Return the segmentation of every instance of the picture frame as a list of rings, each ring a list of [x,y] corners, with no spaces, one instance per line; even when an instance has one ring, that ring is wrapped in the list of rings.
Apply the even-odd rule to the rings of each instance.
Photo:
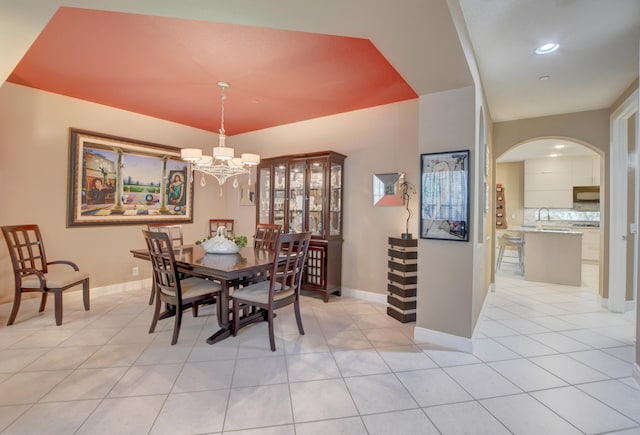
[[[466,150],[421,154],[420,222],[420,238],[425,239],[433,239],[459,241],[469,241],[469,163],[470,151]]]
[[[122,225],[157,223],[193,223],[193,185],[188,164],[180,158],[180,148],[70,128],[69,153],[67,226]]]

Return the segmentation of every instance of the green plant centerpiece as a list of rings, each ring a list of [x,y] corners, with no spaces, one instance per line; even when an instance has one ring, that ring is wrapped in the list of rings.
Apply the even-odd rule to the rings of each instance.
[[[248,240],[246,236],[242,235],[237,235],[227,232],[225,227],[219,227],[215,236],[210,235],[203,239],[198,240],[194,243],[203,247],[207,253],[222,254],[233,254],[238,252],[243,247],[247,246]]]

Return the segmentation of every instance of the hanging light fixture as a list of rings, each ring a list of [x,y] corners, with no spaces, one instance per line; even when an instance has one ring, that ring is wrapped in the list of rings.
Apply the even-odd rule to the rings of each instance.
[[[234,149],[226,146],[225,142],[226,138],[224,126],[224,117],[225,113],[224,106],[226,98],[225,91],[231,86],[226,82],[221,81],[216,84],[220,88],[221,96],[221,126],[219,130],[219,141],[218,146],[214,147],[212,156],[203,155],[201,150],[196,148],[185,148],[181,150],[181,158],[190,163],[192,173],[197,170],[202,173],[201,185],[204,187],[206,183],[204,175],[207,174],[212,176],[218,180],[220,188],[228,178],[244,174],[250,174],[251,167],[259,165],[260,157],[258,154],[246,153],[242,153],[240,158],[234,157]],[[237,177],[234,180],[234,187],[238,187]]]

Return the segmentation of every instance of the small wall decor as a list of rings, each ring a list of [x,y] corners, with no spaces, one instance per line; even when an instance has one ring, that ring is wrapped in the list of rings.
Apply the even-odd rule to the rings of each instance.
[[[180,158],[180,148],[161,145],[79,130],[70,128],[70,153],[68,185],[68,203],[67,226],[127,224],[139,224],[169,222],[187,223],[193,221],[193,190],[187,163]]]
[[[401,185],[403,179],[404,173],[386,173],[382,174],[373,174],[373,204],[376,206],[403,206],[404,204]]]
[[[247,185],[240,185],[240,195],[239,206],[255,206],[255,182]]]
[[[464,241],[469,241],[469,150],[459,151],[421,154],[420,224],[420,237],[426,239],[434,239]]]

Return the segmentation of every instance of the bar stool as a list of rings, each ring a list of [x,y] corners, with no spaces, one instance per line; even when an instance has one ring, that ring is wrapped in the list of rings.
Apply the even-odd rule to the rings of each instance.
[[[498,240],[500,248],[499,250],[496,267],[496,271],[500,269],[504,254],[504,251],[507,246],[516,247],[518,254],[518,264],[521,271],[523,271],[524,267],[524,240],[522,235],[507,234],[505,233]]]

